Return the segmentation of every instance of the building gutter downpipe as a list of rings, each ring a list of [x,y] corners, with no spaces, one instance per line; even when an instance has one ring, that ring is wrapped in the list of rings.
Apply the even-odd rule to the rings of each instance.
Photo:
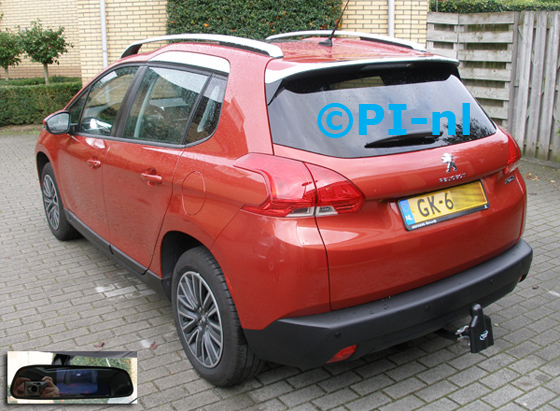
[[[107,38],[106,17],[105,4],[105,0],[99,0],[100,13],[101,29],[102,50],[103,68],[106,68],[108,65],[108,53]]]
[[[395,5],[394,0],[388,0],[388,36],[390,37],[394,37],[395,19]]]

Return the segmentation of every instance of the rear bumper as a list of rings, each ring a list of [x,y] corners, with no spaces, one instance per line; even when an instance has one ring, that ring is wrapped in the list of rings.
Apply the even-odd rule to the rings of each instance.
[[[359,347],[351,358],[358,358],[373,351],[378,351],[435,331],[455,320],[469,315],[469,309],[475,303],[486,306],[498,300],[512,291],[520,280],[528,274],[532,259],[532,248],[522,239],[518,244],[500,255],[484,263],[440,281],[388,298],[354,307],[303,317],[280,319],[261,330],[244,329],[250,348],[261,359],[286,365],[308,368],[323,365],[342,349],[355,344]]]

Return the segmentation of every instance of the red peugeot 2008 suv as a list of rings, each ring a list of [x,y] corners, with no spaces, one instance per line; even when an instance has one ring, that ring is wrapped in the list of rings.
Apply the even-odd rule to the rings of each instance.
[[[521,153],[513,138],[494,124],[461,83],[456,61],[428,53],[413,43],[360,33],[338,32],[329,45],[324,32],[298,32],[275,36],[263,41],[216,35],[177,35],[135,43],[123,53],[123,58],[100,73],[63,110],[47,117],[35,150],[48,224],[56,238],[66,241],[80,233],[137,276],[153,284],[170,298],[180,341],[196,372],[217,386],[233,385],[255,374],[264,360],[305,368],[360,356],[437,330],[468,314],[473,352],[492,344],[491,324],[481,309],[511,292],[528,273],[533,250],[522,239],[526,209],[526,189],[517,165]],[[143,43],[156,40],[181,40],[150,53],[138,54]]]

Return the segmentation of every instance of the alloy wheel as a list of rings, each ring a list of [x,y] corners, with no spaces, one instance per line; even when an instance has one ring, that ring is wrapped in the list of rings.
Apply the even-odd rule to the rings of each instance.
[[[218,307],[214,294],[204,279],[197,272],[187,271],[180,279],[177,290],[177,311],[180,323],[180,327],[190,351],[200,364],[207,368],[213,368],[219,363],[223,350],[223,329]]]
[[[58,195],[53,181],[49,174],[44,176],[42,189],[43,193],[43,198],[46,215],[50,226],[55,230],[59,229],[60,223],[60,205]]]

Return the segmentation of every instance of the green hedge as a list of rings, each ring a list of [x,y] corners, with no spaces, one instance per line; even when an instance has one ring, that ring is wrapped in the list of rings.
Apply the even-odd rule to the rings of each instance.
[[[436,0],[430,0],[430,10],[442,12],[449,13],[472,13],[493,12],[516,11],[536,11],[540,10],[547,11],[551,11],[560,10],[560,0],[440,0],[436,2]]]
[[[169,0],[167,6],[167,30],[168,34],[189,33],[207,33],[222,34],[261,39],[271,35],[290,31],[328,29],[332,29],[341,12],[341,0],[255,0],[251,1],[243,0]]]
[[[34,78],[28,78],[10,79],[8,80],[4,79],[0,80],[0,86],[21,86],[36,85],[45,84],[44,77],[36,77]],[[81,82],[81,79],[77,77],[51,76],[49,79],[50,83],[77,82]]]
[[[45,117],[50,114],[65,107],[71,99],[82,87],[81,81],[75,82],[67,82],[44,85],[16,86],[4,86],[0,87],[0,126],[13,125],[40,124]]]

